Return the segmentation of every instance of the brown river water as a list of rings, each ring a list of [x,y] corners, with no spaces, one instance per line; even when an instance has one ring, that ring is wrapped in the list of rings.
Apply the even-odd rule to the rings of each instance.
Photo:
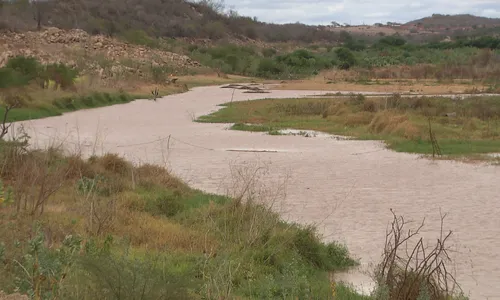
[[[219,109],[216,105],[230,101],[233,90],[216,87],[200,87],[185,93],[164,97],[155,101],[139,100],[126,104],[74,112],[55,117],[17,123],[16,129],[22,124],[32,137],[31,142],[38,147],[64,142],[69,151],[81,151],[86,155],[94,153],[115,152],[136,163],[154,163],[164,165],[192,186],[210,192],[224,194],[233,185],[236,171],[261,167],[260,179],[269,186],[284,191],[274,207],[285,219],[305,224],[315,224],[326,241],[336,240],[346,244],[353,256],[361,260],[360,269],[337,275],[338,279],[350,282],[361,291],[369,291],[371,282],[365,272],[380,260],[387,226],[392,217],[390,209],[417,222],[426,219],[423,235],[433,242],[438,238],[440,226],[440,211],[448,214],[445,220],[445,230],[453,230],[452,242],[455,273],[462,289],[474,299],[500,299],[500,167],[423,159],[418,156],[386,150],[380,142],[342,140],[323,135],[315,137],[293,136],[271,136],[266,134],[226,130],[229,124],[208,124],[192,122],[194,118]],[[325,93],[318,91],[272,91],[268,94],[248,94],[236,89],[233,101],[264,98],[284,98]],[[228,151],[229,150],[273,150],[266,152]]]

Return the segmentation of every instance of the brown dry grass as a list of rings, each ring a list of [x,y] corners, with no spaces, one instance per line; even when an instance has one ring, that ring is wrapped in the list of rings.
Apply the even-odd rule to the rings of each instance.
[[[344,125],[349,126],[355,126],[366,125],[371,124],[373,118],[373,114],[369,112],[358,112],[356,113],[350,114],[345,116]]]
[[[368,127],[371,132],[379,134],[385,134],[401,136],[408,139],[413,139],[417,137],[421,136],[422,130],[409,120],[409,117],[406,115],[402,115],[389,111],[383,111],[376,114],[373,118]]]
[[[366,81],[354,82],[360,75],[354,71],[325,71],[319,75],[308,79],[282,82],[276,85],[273,89],[284,90],[305,90],[338,91],[347,92],[351,91],[364,92],[374,92],[391,94],[394,93],[409,93],[430,94],[465,93],[471,90],[472,86],[480,90],[488,89],[488,85],[477,83],[471,85],[470,81],[464,80],[455,80],[452,82],[440,82],[428,79],[426,80],[406,79],[402,80],[390,79],[375,79]]]
[[[201,74],[198,75],[180,76],[178,82],[187,84],[188,87],[205,86],[215,85],[219,85],[231,83],[240,83],[259,82],[257,83],[266,82],[273,82],[271,81],[267,81],[262,79],[244,76],[224,74],[226,76],[219,76],[215,71],[211,73]]]
[[[373,36],[377,35],[382,32],[385,35],[392,35],[398,33],[403,34],[407,34],[411,32],[407,29],[404,29],[385,26],[380,26],[382,27],[377,26],[365,25],[358,25],[360,26],[340,27],[331,27],[327,29],[334,32],[339,32],[346,31],[353,34],[360,34],[364,35]]]
[[[7,151],[3,148],[1,157],[3,162],[0,174],[5,185],[12,184],[15,202],[12,206],[0,208],[0,234],[5,242],[29,238],[32,233],[31,225],[36,220],[42,223],[47,245],[59,245],[69,233],[88,237],[96,235],[103,236],[109,234],[128,238],[132,246],[146,249],[163,250],[167,249],[201,253],[207,247],[216,248],[214,240],[197,231],[187,228],[180,224],[161,216],[154,216],[144,210],[145,204],[144,196],[135,190],[134,186],[147,188],[175,189],[183,193],[190,193],[189,189],[186,185],[163,168],[151,165],[133,166],[115,154],[107,154],[101,157],[95,157],[85,160],[76,155],[64,157],[55,149],[48,152]],[[106,180],[101,187],[105,193],[95,192],[81,193],[78,187],[80,182],[86,178],[95,178],[96,175],[104,176]],[[43,204],[42,213],[33,213],[32,203],[26,199],[37,198],[44,188],[44,183],[46,189],[54,187],[54,191]],[[94,223],[102,222],[99,226],[101,230],[96,231],[89,226],[91,201],[97,211]],[[35,174],[44,174],[50,179],[42,180],[40,176],[27,176],[28,173]],[[16,182],[23,178],[21,185]],[[28,204],[25,208],[24,203]]]

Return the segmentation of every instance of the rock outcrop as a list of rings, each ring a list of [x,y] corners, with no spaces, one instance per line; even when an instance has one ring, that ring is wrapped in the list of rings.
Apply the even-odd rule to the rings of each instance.
[[[127,43],[100,35],[91,35],[80,29],[64,30],[52,27],[39,32],[9,33],[0,33],[0,67],[6,64],[9,58],[17,55],[32,56],[37,58],[43,63],[57,63],[61,62],[73,66],[77,66],[85,71],[111,76],[120,72],[133,73],[142,73],[141,69],[149,67],[160,67],[165,66],[173,70],[182,70],[201,67],[199,63],[186,56],[170,52]]]

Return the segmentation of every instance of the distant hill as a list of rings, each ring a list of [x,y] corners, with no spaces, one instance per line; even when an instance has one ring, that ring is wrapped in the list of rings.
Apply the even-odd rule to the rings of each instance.
[[[434,14],[430,17],[427,17],[412,21],[405,24],[406,25],[418,25],[430,27],[440,27],[444,26],[453,27],[481,27],[479,26],[493,27],[500,26],[500,18],[489,18],[476,16],[469,14],[448,15],[438,14]]]
[[[192,1],[180,0],[41,0],[31,2],[27,0],[0,0],[0,28],[23,31],[37,29],[37,13],[41,10],[41,22],[43,26],[52,26],[65,29],[82,29],[92,34],[105,34],[110,36],[129,35],[141,35],[136,31],[145,31],[149,36],[162,37],[177,37],[219,39],[229,37],[241,39],[258,39],[271,42],[288,41],[297,41],[310,42],[324,40],[333,42],[338,38],[338,34],[325,30],[317,26],[309,26],[299,23],[280,25],[260,22],[254,18],[239,16],[236,12],[226,10],[222,2],[215,0],[196,0]]]

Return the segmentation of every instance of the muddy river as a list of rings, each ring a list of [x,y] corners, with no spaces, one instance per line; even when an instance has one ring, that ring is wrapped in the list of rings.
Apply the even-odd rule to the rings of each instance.
[[[417,222],[426,217],[426,223],[423,234],[433,242],[439,236],[440,213],[448,213],[445,222],[445,230],[454,230],[451,244],[455,261],[453,266],[464,291],[474,299],[500,299],[500,167],[423,159],[418,156],[385,150],[381,143],[372,141],[352,141],[321,135],[315,137],[293,136],[272,136],[264,134],[226,130],[228,124],[206,124],[193,122],[194,118],[218,109],[217,105],[231,100],[233,90],[216,87],[199,87],[186,93],[164,97],[158,101],[142,100],[116,106],[74,112],[55,117],[18,123],[16,129],[22,124],[32,137],[32,144],[42,147],[63,142],[70,151],[81,151],[85,154],[112,152],[117,153],[136,163],[154,163],[167,166],[175,174],[196,188],[215,193],[225,193],[235,187],[238,177],[247,177],[257,168],[262,185],[255,190],[257,194],[267,195],[284,218],[302,223],[315,223],[326,241],[337,240],[347,245],[352,254],[361,260],[361,267],[348,273],[338,275],[339,279],[351,282],[360,290],[368,291],[371,287],[369,276],[365,274],[380,259],[387,226],[392,217],[390,209]],[[233,100],[293,97],[324,93],[307,91],[273,91],[267,94],[250,94],[236,89]]]

